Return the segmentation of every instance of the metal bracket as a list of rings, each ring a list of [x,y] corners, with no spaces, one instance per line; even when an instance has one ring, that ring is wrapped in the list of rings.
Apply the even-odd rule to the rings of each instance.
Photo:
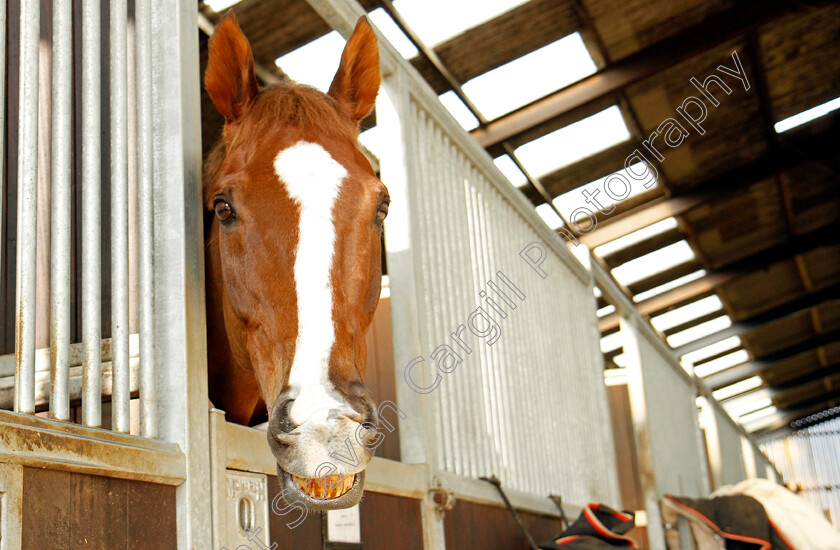
[[[436,485],[429,489],[429,493],[435,505],[436,514],[441,521],[444,518],[446,511],[450,510],[455,507],[456,499],[454,493],[451,489],[444,488],[439,480],[435,480]]]

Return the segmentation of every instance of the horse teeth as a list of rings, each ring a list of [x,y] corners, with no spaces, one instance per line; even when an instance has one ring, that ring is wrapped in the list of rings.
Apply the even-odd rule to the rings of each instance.
[[[355,480],[355,474],[345,476],[335,475],[329,476],[320,480],[309,478],[305,478],[294,475],[291,476],[293,481],[300,490],[315,499],[322,500],[331,500],[340,497],[352,488]]]

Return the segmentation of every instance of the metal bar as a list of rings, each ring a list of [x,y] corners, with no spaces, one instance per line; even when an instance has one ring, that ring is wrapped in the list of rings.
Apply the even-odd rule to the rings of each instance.
[[[149,120],[153,131],[155,244],[154,248],[155,308],[155,355],[166,360],[165,368],[156,369],[159,438],[178,444],[185,455],[187,479],[176,491],[177,545],[179,549],[211,550],[212,542],[212,514],[209,435],[209,416],[207,410],[207,371],[203,275],[203,213],[201,207],[201,133],[198,30],[196,26],[197,3],[190,0],[156,0],[151,4],[152,54],[153,63],[152,86],[154,110]]]
[[[72,154],[72,114],[73,56],[72,41],[73,25],[72,0],[53,0],[52,110],[51,181],[50,327],[51,376],[50,393],[50,417],[60,420],[69,420],[70,292],[71,246]]]
[[[101,138],[100,41],[100,5],[98,0],[82,0],[82,225],[82,322],[83,370],[82,421],[84,425],[96,427],[101,426],[101,360],[100,356],[101,322],[101,252],[100,234],[101,224]]]
[[[477,119],[482,127],[486,125],[488,121],[465,93],[458,81],[445,65],[433,49],[427,46],[419,37],[395,8],[390,0],[382,0],[381,4],[385,10],[399,28],[421,53],[434,67],[438,72],[447,82],[459,98]]]
[[[562,502],[562,498],[560,495],[550,494],[549,497],[558,509],[562,522],[563,528],[568,529],[571,525],[565,513]]]
[[[140,432],[143,437],[157,437],[155,368],[154,349],[154,318],[153,314],[154,292],[154,240],[152,128],[151,11],[151,0],[137,0],[135,6],[136,50],[137,116],[138,222],[139,229],[138,242],[140,369],[139,383],[140,391]]]
[[[38,0],[22,0],[20,8],[20,88],[18,162],[19,170],[18,193],[16,291],[16,342],[15,401],[14,408],[16,412],[34,413],[35,365],[35,327],[36,289],[37,195],[38,103],[40,7]]]
[[[6,0],[0,0],[0,65],[5,69],[0,72],[0,159],[5,159],[4,149],[5,147],[5,112],[6,60]],[[0,165],[0,198],[5,197],[5,168]],[[5,259],[4,255],[0,252],[0,273],[5,273],[4,264]],[[3,222],[3,212],[2,203],[0,203],[0,228],[4,227]]]
[[[110,0],[109,38],[110,72],[110,135],[111,215],[111,294],[113,385],[112,392],[112,427],[115,431],[127,433],[130,427],[129,416],[129,352],[128,347],[129,327],[128,296],[129,284],[128,261],[128,185],[127,162],[127,4],[126,0]]]
[[[505,153],[508,155],[517,167],[525,176],[530,185],[534,188],[555,213],[562,222],[564,227],[570,227],[568,222],[553,202],[552,198],[549,194],[544,186],[538,178],[533,176],[527,169],[515,153],[514,148],[507,143],[503,144]]]

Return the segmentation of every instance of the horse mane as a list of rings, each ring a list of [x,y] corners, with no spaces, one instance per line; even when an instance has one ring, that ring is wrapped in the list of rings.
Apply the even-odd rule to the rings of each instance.
[[[203,185],[205,189],[215,180],[225,157],[228,143],[233,147],[246,140],[263,134],[278,124],[304,128],[317,134],[354,142],[358,139],[358,129],[345,111],[335,99],[314,88],[288,80],[278,83],[269,85],[262,88],[242,120],[234,127],[227,127],[205,158],[203,169]]]

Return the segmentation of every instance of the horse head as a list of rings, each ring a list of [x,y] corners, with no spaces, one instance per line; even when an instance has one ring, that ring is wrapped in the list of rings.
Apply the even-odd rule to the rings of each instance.
[[[327,94],[291,81],[260,87],[255,76],[252,50],[232,13],[222,19],[209,43],[209,59],[205,74],[205,89],[225,120],[222,138],[205,162],[204,203],[208,213],[205,231],[211,398],[214,387],[230,419],[247,423],[259,399],[248,394],[247,387],[253,385],[269,411],[268,438],[285,492],[291,491],[311,509],[345,508],[358,502],[364,488],[364,470],[373,456],[378,420],[374,400],[364,381],[366,358],[365,335],[379,301],[381,278],[381,232],[389,201],[387,190],[377,177],[358,145],[358,124],[373,108],[380,84],[377,39],[366,19],[361,17],[342,54],[339,68]]]

